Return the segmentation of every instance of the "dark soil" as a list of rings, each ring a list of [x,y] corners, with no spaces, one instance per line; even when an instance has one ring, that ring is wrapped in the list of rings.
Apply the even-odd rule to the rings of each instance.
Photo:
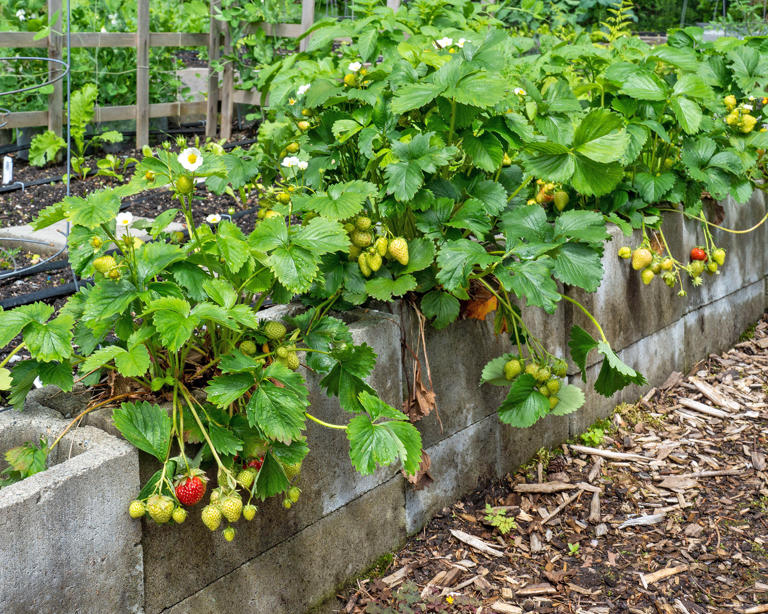
[[[768,320],[759,323],[753,337],[721,356],[712,356],[687,379],[675,372],[661,388],[652,390],[638,404],[620,406],[611,421],[600,426],[608,431],[601,444],[589,437],[552,451],[544,451],[520,472],[482,487],[438,515],[397,554],[387,568],[360,580],[340,596],[335,611],[351,614],[391,614],[425,612],[615,614],[750,614],[768,611],[768,395]],[[488,521],[486,505],[516,521],[504,536]],[[643,457],[611,460],[588,451],[574,449],[574,444]],[[723,419],[689,409],[684,400],[697,401],[728,415]],[[472,536],[497,552],[488,554],[458,538],[456,530]],[[559,493],[534,493],[556,483],[564,484]],[[641,518],[634,527],[624,523]]]
[[[23,271],[47,259],[31,252],[22,252],[15,254],[13,260],[9,257],[7,252],[0,248],[0,299],[6,299],[24,295],[44,289],[64,285],[73,281],[72,272],[68,266],[60,269],[43,271],[29,275],[23,275]],[[62,254],[53,259],[52,262],[61,262],[66,261],[66,257]]]

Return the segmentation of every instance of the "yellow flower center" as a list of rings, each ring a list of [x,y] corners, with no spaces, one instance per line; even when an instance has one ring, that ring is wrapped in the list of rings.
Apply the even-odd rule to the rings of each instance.
[[[188,161],[190,164],[194,164],[197,160],[197,157],[195,153],[190,153],[188,156]]]

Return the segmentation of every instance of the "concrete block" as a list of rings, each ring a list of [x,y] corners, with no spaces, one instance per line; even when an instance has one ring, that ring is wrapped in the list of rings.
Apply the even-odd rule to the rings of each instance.
[[[69,432],[49,457],[49,469],[2,489],[0,493],[0,542],[5,562],[0,568],[0,601],[4,614],[36,612],[69,612],[83,614],[142,612],[143,605],[142,550],[140,544],[140,526],[127,515],[128,504],[139,489],[137,453],[132,446],[94,428],[82,427]],[[67,422],[44,414],[5,412],[0,415],[0,450],[4,451],[27,441],[37,441],[44,435],[50,443],[66,427]]]
[[[609,230],[613,240],[607,244],[602,261],[605,273],[601,285],[595,293],[588,294],[577,288],[568,287],[567,294],[582,303],[595,317],[602,327],[614,351],[627,347],[641,338],[657,331],[677,320],[683,314],[683,302],[663,283],[656,281],[647,287],[643,285],[638,271],[633,270],[628,261],[618,258],[617,253],[620,246],[628,245],[633,249],[640,245],[642,237],[638,231],[629,238],[625,237],[617,227],[610,225]],[[577,306],[569,304],[566,308],[565,329],[569,332],[573,324],[578,325],[594,336],[598,336],[594,326]],[[679,215],[666,217],[664,224],[665,237],[670,245],[681,243],[682,227]],[[598,359],[596,354],[591,354],[588,364],[594,364]],[[569,373],[577,373],[572,364]]]
[[[146,609],[148,613],[157,612],[182,600],[200,588],[231,572],[249,560],[392,478],[397,468],[383,468],[367,476],[359,475],[351,465],[348,454],[349,445],[344,431],[330,430],[309,421],[307,431],[310,452],[302,466],[302,471],[296,483],[302,490],[301,499],[290,511],[283,510],[280,500],[273,498],[261,504],[254,520],[249,523],[241,522],[237,525],[238,535],[234,542],[226,543],[219,533],[213,534],[200,523],[197,508],[186,523],[179,527],[160,527],[151,522],[144,522],[143,543],[145,555]],[[342,315],[349,325],[355,343],[367,342],[378,355],[378,364],[367,382],[389,403],[398,408],[402,406],[402,389],[399,324],[389,315],[370,310],[359,310]],[[336,398],[328,398],[319,385],[317,376],[310,376],[307,381],[310,394],[310,412],[327,422],[341,424],[349,421],[351,415],[342,410]],[[279,306],[262,312],[265,318],[278,319],[297,311],[296,306]],[[146,481],[157,468],[155,461],[142,455],[142,477]]]
[[[514,471],[520,466],[528,461],[541,447],[555,447],[569,439],[569,417],[549,415],[531,427],[526,429],[514,428],[504,424],[497,420],[498,444],[497,460],[498,464],[497,473],[499,477]]]
[[[575,413],[569,415],[569,429],[571,437],[575,437],[589,428],[595,421],[608,417],[618,404],[623,402],[634,403],[651,387],[661,385],[672,371],[684,369],[685,362],[685,327],[682,320],[678,320],[665,328],[639,340],[628,347],[617,352],[618,356],[627,364],[642,373],[649,382],[643,386],[629,386],[607,398],[595,391],[594,384],[600,370],[601,363],[591,365],[587,370],[587,385],[582,382],[580,375],[571,376],[570,383],[579,386],[584,390],[586,399],[583,407]]]
[[[429,363],[432,384],[437,398],[437,411],[416,423],[422,434],[424,446],[428,447],[495,412],[505,396],[505,389],[492,386],[480,386],[480,376],[483,368],[488,361],[512,349],[512,345],[507,335],[494,335],[491,318],[487,321],[461,320],[442,330],[436,330],[428,326],[425,331],[426,347],[426,357]],[[412,383],[414,369],[411,351],[418,354],[421,364],[423,382],[428,383],[427,365],[414,312],[401,302],[396,309],[402,319],[406,345],[404,377]]]
[[[381,555],[397,548],[406,540],[403,483],[402,477],[395,477],[235,569],[167,610],[167,614],[209,614],[213,612],[233,611],[255,614],[300,613],[332,596],[334,589],[352,575],[366,569]],[[218,553],[209,552],[211,559]]]
[[[768,304],[766,300],[766,281],[764,278],[714,302],[704,306],[686,315],[682,320],[685,330],[685,344],[684,353],[686,370],[691,369],[699,361],[706,358],[709,354],[721,352],[731,347],[738,339],[742,332],[762,316]]]
[[[406,528],[409,535],[419,531],[438,510],[453,503],[462,496],[476,488],[482,480],[498,476],[499,472],[496,454],[499,428],[505,428],[494,413],[426,448],[431,460],[430,474],[435,481],[422,490],[406,489]]]
[[[702,285],[695,289],[687,280],[685,284],[688,295],[685,299],[685,313],[689,313],[705,305],[727,296],[765,276],[768,269],[765,246],[768,239],[768,228],[765,224],[749,234],[734,234],[715,229],[710,229],[716,245],[725,249],[727,254],[725,264],[722,269],[722,274],[716,275],[704,274]],[[757,190],[748,202],[740,205],[730,198],[718,203],[724,214],[724,218],[720,225],[729,228],[742,230],[750,228],[759,222],[765,214],[764,194]],[[701,223],[693,220],[687,220],[684,225],[683,246],[678,257],[684,262],[688,262],[688,253],[693,246],[705,244]],[[708,219],[715,219],[715,213],[711,206],[705,210]]]

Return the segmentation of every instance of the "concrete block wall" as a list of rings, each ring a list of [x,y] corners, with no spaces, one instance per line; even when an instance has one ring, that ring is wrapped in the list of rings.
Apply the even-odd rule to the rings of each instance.
[[[139,486],[137,452],[131,445],[95,428],[83,427],[67,433],[49,457],[49,469],[0,490],[0,546],[4,559],[0,569],[0,610],[5,614],[24,614],[34,612],[64,612],[76,614],[94,614],[106,612],[138,613],[143,611],[144,596],[141,527],[126,514],[127,507]],[[39,406],[31,398],[27,412],[0,412],[0,450],[4,451],[28,441],[37,442],[45,436],[49,444],[68,425],[60,414]]]
[[[705,279],[705,285],[681,299],[658,280],[648,288],[641,285],[639,274],[615,256],[618,245],[639,243],[616,232],[604,256],[605,282],[592,296],[568,289],[597,316],[614,348],[625,361],[641,370],[650,381],[647,387],[626,389],[608,400],[590,390],[599,369],[593,354],[585,387],[572,366],[569,378],[588,392],[586,406],[571,416],[546,418],[530,429],[514,429],[499,423],[495,412],[506,390],[478,384],[484,363],[511,348],[508,340],[493,335],[491,322],[461,321],[444,330],[425,329],[425,341],[438,409],[417,423],[430,458],[432,485],[415,491],[394,468],[384,468],[365,478],[355,473],[347,458],[348,444],[343,433],[308,424],[307,437],[311,449],[298,483],[303,492],[298,504],[286,512],[277,500],[263,502],[253,522],[239,524],[236,540],[230,544],[201,526],[195,509],[184,526],[160,527],[147,520],[140,522],[143,559],[143,608],[146,613],[200,614],[235,608],[244,613],[299,614],[332,596],[336,587],[422,528],[433,514],[490,478],[502,476],[530,458],[540,447],[557,445],[587,428],[596,419],[607,416],[618,402],[636,400],[649,386],[661,384],[672,370],[687,370],[710,353],[726,349],[766,309],[767,229],[733,238],[716,231],[717,242],[729,251],[722,276]],[[420,333],[412,310],[398,303],[385,312],[371,309],[345,314],[357,343],[365,341],[376,350],[380,362],[369,380],[387,402],[399,408],[407,396],[407,383],[412,377],[412,360],[401,360],[402,340],[415,352],[419,347]],[[529,325],[547,347],[567,352],[567,332],[574,322],[594,333],[590,323],[571,304],[563,304],[552,317],[527,309]],[[695,225],[678,217],[665,222],[665,234],[673,252],[681,258],[700,240]],[[763,216],[766,202],[760,192],[746,206],[725,202],[725,225],[745,229]],[[344,421],[348,416],[309,379],[313,414],[331,422]],[[133,485],[156,470],[153,459],[140,454],[138,469],[129,463],[126,470],[134,472],[128,499],[136,493]],[[57,397],[42,404],[67,414],[75,410]],[[276,307],[262,315],[278,319],[296,307]]]

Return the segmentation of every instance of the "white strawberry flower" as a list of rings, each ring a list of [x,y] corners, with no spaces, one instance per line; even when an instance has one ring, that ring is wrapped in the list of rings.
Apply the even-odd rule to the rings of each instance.
[[[299,160],[297,164],[297,166],[301,171],[306,170],[308,166],[308,162],[303,160]]]
[[[298,166],[300,162],[299,158],[296,156],[287,156],[282,160],[281,165],[286,168],[290,168]]]
[[[514,87],[513,93],[516,95],[523,96],[527,95],[527,92],[523,88],[517,87],[515,89]]]
[[[310,88],[312,84],[304,84],[300,86],[299,86],[297,90],[297,96],[301,96],[305,94]]]
[[[118,25],[118,15],[115,13],[109,15],[109,19],[112,25],[114,26]]]
[[[743,104],[742,107],[744,110],[751,111],[753,110],[753,106],[748,104]]]
[[[21,9],[17,10],[15,15],[19,21],[25,21],[26,19],[26,13],[24,9]]]
[[[221,215],[217,214],[210,214],[205,217],[207,223],[212,224],[218,224],[221,220]]]
[[[465,43],[467,42],[466,39],[462,38],[460,38],[456,43],[456,44],[459,48],[463,48]]]
[[[356,62],[353,62],[348,65],[348,69],[353,73],[358,71],[362,68],[362,64],[360,62],[354,61]]]
[[[435,42],[438,47],[439,48],[443,49],[449,47],[453,44],[453,39],[449,37],[445,37],[440,39],[435,41]]]
[[[203,158],[201,152],[196,148],[187,148],[180,153],[177,158],[179,162],[185,170],[192,172],[196,171],[203,164]]]
[[[129,212],[120,212],[116,217],[116,222],[117,226],[129,227],[133,221],[133,215]]]

